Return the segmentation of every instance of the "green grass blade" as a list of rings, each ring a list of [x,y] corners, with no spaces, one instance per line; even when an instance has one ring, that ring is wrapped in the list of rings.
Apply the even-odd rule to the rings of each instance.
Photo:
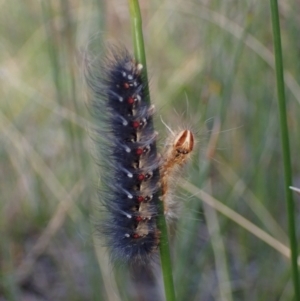
[[[280,124],[282,147],[284,168],[285,188],[288,216],[289,233],[291,252],[292,273],[295,293],[295,300],[300,300],[300,292],[297,259],[298,255],[295,220],[295,210],[292,192],[289,188],[292,184],[292,175],[290,155],[289,140],[286,111],[285,94],[283,72],[283,67],[281,43],[280,25],[277,0],[270,0],[272,17],[273,37],[274,42],[275,58],[276,70],[278,99],[280,120]]]
[[[159,206],[158,228],[161,232],[160,239],[160,245],[159,243],[162,270],[164,282],[165,294],[167,301],[175,301],[175,295],[173,279],[169,245],[167,228],[166,221],[164,215],[164,209],[163,202],[159,202]],[[137,61],[143,65],[143,72],[142,76],[145,81],[146,85],[146,94],[148,97],[148,101],[150,104],[150,97],[148,83],[147,69],[145,52],[142,29],[142,20],[138,0],[129,0],[130,15],[132,27],[134,46],[135,57]]]
[[[139,63],[143,65],[142,74],[145,82],[148,83],[147,67],[143,36],[142,27],[142,21],[140,9],[138,0],[129,0],[130,17],[131,21],[133,38],[134,50],[135,58]],[[145,88],[145,91],[148,99],[147,100],[150,104],[150,96],[148,84],[147,84]]]

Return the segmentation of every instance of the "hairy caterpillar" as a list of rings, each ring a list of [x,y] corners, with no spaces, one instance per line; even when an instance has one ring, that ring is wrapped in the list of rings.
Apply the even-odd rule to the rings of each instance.
[[[177,213],[178,209],[176,202],[172,199],[172,195],[170,193],[170,188],[173,184],[172,181],[178,172],[181,167],[187,162],[194,147],[194,137],[192,131],[186,129],[178,131],[178,133],[174,133],[170,128],[171,136],[168,138],[163,151],[163,158],[161,167],[160,171],[162,188],[162,198],[164,202],[164,213],[168,219],[173,219],[177,217]]]
[[[88,79],[94,95],[93,112],[97,120],[101,119],[98,138],[101,152],[101,164],[104,164],[100,177],[104,188],[100,197],[105,209],[105,217],[99,228],[105,239],[113,262],[142,263],[147,262],[151,257],[159,242],[159,232],[156,226],[157,209],[159,200],[160,181],[159,176],[159,159],[156,148],[157,133],[154,131],[152,119],[154,108],[145,101],[145,86],[141,74],[143,66],[137,63],[125,49],[112,48],[109,55],[98,67],[98,71],[90,70]]]
[[[100,65],[88,70],[88,82],[93,92],[92,112],[99,123],[97,134],[100,150],[101,178],[102,188],[100,194],[100,199],[105,210],[103,220],[99,226],[100,231],[104,236],[109,249],[112,262],[117,262],[135,264],[147,263],[153,256],[159,244],[159,237],[160,233],[156,223],[158,212],[158,202],[164,201],[165,213],[170,214],[171,210],[165,201],[169,184],[168,178],[179,166],[183,165],[192,149],[194,142],[192,133],[186,129],[173,137],[174,141],[167,144],[163,157],[158,155],[156,146],[157,134],[154,130],[152,118],[154,113],[154,107],[146,102],[145,83],[141,74],[143,66],[134,60],[126,49],[111,48],[109,53]]]

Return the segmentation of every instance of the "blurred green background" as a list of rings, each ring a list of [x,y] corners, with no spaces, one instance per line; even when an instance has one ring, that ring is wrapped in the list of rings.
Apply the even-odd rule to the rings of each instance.
[[[174,129],[187,127],[193,130],[197,139],[196,150],[183,175],[187,183],[180,179],[174,197],[184,206],[172,238],[172,248],[175,284],[178,300],[224,301],[243,300],[292,300],[293,294],[288,250],[287,223],[283,184],[283,174],[269,1],[212,0],[178,1],[141,0],[146,49],[152,100],[157,109],[156,127],[160,134],[159,146],[163,146],[167,131],[163,122]],[[93,225],[97,208],[97,186],[99,169],[93,158],[96,150],[91,137],[93,122],[88,111],[88,94],[84,78],[85,54],[90,51],[101,57],[104,46],[110,43],[132,48],[128,6],[125,0],[54,1],[2,0],[0,6],[0,239],[0,300],[30,301],[41,300],[103,300],[107,301],[132,300],[164,300],[159,264],[154,264],[152,271],[141,271],[133,278],[126,271],[115,269],[109,264]],[[286,91],[294,186],[300,187],[300,84],[300,31],[299,2],[287,0],[279,2],[280,8]],[[296,219],[299,220],[299,196],[295,195]]]

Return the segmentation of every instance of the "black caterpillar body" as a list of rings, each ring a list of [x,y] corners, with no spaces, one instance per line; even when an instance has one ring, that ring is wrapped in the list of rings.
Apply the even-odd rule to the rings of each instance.
[[[89,82],[94,96],[92,110],[94,116],[100,123],[97,137],[100,148],[100,163],[102,167],[100,171],[101,184],[100,199],[105,209],[105,219],[99,226],[100,231],[105,238],[113,262],[128,263],[144,263],[149,261],[158,245],[159,241],[159,232],[156,225],[158,210],[160,184],[159,173],[159,161],[156,146],[157,133],[154,131],[152,117],[155,109],[146,102],[145,83],[141,74],[142,66],[136,62],[127,50],[114,48],[97,69],[93,68],[89,73]]]

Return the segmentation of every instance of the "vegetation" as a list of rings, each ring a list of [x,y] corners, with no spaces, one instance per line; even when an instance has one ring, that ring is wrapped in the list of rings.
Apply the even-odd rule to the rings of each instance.
[[[176,227],[171,229],[171,247],[175,288],[178,301],[191,300],[276,300],[283,301],[294,300],[294,290],[291,270],[283,161],[281,146],[271,14],[269,1],[191,1],[140,1],[152,102],[156,105],[157,113],[156,125],[162,147],[168,132],[164,123],[172,128],[189,127],[195,132],[198,142],[192,159],[184,174],[184,180],[180,178],[174,195],[184,207]],[[106,300],[164,300],[160,270],[156,264],[152,272],[138,273],[132,279],[126,271],[112,268],[107,261],[107,255],[93,226],[98,210],[97,190],[98,168],[94,161],[95,148],[91,136],[93,126],[88,109],[88,95],[83,76],[87,51],[100,56],[106,43],[122,44],[133,51],[128,2],[120,0],[60,1],[12,1],[0,1],[0,93],[1,97],[0,106],[0,300]],[[295,1],[280,1],[281,37],[285,79],[286,109],[290,142],[293,187],[300,187],[300,129],[299,38],[300,22]],[[293,192],[295,203],[294,211],[296,223],[299,219],[299,195]],[[294,229],[298,238],[300,229]]]

